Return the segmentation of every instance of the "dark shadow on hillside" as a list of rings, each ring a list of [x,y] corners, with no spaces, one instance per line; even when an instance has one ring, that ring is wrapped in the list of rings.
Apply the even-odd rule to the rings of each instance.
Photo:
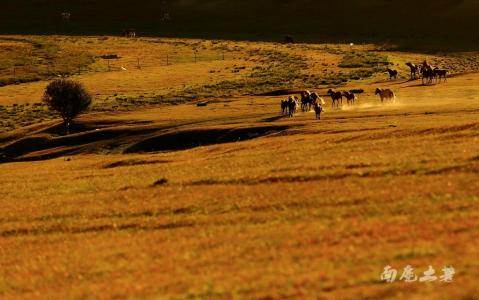
[[[119,122],[115,120],[99,120],[92,123],[85,123],[87,122],[77,123],[73,122],[69,129],[69,134],[75,134],[94,130],[98,130],[106,128],[113,126],[118,125]],[[57,136],[65,136],[65,128],[62,122],[49,127],[44,129],[38,132],[39,133],[51,134]],[[131,120],[133,121],[122,121],[121,124],[122,126],[143,125],[148,125],[154,123],[150,121]]]
[[[244,128],[197,128],[183,129],[179,126],[131,125],[134,123],[122,123],[104,122],[85,122],[76,124],[70,135],[60,135],[59,132],[63,133],[62,124],[57,124],[52,126],[9,142],[0,148],[0,163],[26,161],[35,161],[56,158],[68,155],[95,153],[107,154],[112,153],[137,153],[159,151],[170,151],[183,150],[208,145],[244,141],[287,130],[288,126],[256,126]],[[118,167],[123,164],[119,164],[109,167]],[[138,162],[125,162],[129,164]],[[146,122],[138,122],[142,125]]]
[[[279,115],[281,116],[276,116],[267,118],[262,120],[262,122],[270,123],[273,122],[277,121],[284,118],[285,116],[283,115]]]
[[[289,126],[264,126],[262,127],[255,127],[235,129],[202,129],[188,130],[180,132],[175,132],[163,134],[141,141],[133,145],[124,151],[124,153],[137,153],[148,152],[167,151],[184,150],[201,146],[216,144],[245,141],[286,130]]]

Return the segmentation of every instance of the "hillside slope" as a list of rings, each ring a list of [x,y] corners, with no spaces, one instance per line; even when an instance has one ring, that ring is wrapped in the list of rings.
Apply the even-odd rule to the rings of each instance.
[[[47,34],[57,33],[78,34],[117,34],[126,27],[134,27],[143,35],[172,35],[186,37],[208,37],[259,40],[281,40],[285,34],[291,34],[301,40],[316,40],[353,39],[357,41],[391,40],[414,44],[421,42],[442,44],[446,47],[456,47],[460,45],[475,45],[479,39],[479,34],[472,29],[479,25],[478,12],[479,0],[439,0],[435,1],[419,0],[406,0],[393,2],[385,0],[345,0],[341,1],[325,0],[306,0],[290,1],[268,0],[264,1],[186,0],[155,1],[147,0],[133,2],[124,0],[112,1],[74,0],[66,2],[55,0],[18,0],[3,4],[0,14],[0,33],[24,33]],[[72,15],[70,22],[62,22],[60,13],[68,10]]]
[[[316,121],[313,112],[297,113],[293,118],[281,117],[278,105],[281,97],[257,96],[222,98],[206,107],[184,104],[137,111],[83,115],[78,119],[79,131],[67,136],[58,136],[48,122],[25,129],[26,136],[5,148],[7,154],[22,155],[17,160],[55,159],[0,164],[0,299],[7,299],[301,299],[393,299],[404,300],[475,299],[479,291],[479,249],[474,242],[479,236],[479,73],[449,78],[448,82],[425,87],[418,81],[399,80],[380,84],[397,92],[397,104],[381,104],[374,92],[377,82],[366,84],[356,106],[333,110],[328,103],[321,121]],[[456,269],[452,283],[434,282],[406,282],[399,280],[403,268],[411,265],[419,279],[431,265],[439,278],[447,265]],[[380,281],[381,274],[388,265],[398,270],[397,281],[391,284]]]

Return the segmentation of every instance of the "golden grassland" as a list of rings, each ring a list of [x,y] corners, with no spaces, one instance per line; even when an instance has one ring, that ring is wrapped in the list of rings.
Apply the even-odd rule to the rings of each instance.
[[[388,66],[399,69],[403,78],[407,78],[408,72],[405,62],[410,61],[419,62],[426,59],[435,65],[448,68],[454,74],[479,70],[479,64],[476,53],[462,53],[429,55],[398,52],[392,46],[362,45],[289,45],[270,43],[151,38],[128,39],[116,37],[13,36],[1,36],[0,41],[0,114],[1,118],[0,131],[10,130],[53,118],[44,107],[32,105],[40,102],[47,81],[62,76],[68,76],[85,84],[94,93],[95,103],[93,111],[117,111],[135,109],[140,105],[198,101],[202,99],[236,96],[247,94],[259,94],[279,89],[327,87],[372,77],[385,78],[383,72]],[[118,59],[103,59],[104,55],[116,55]]]
[[[417,81],[398,80],[386,83],[383,73],[344,85],[341,89],[363,88],[357,106],[334,110],[327,103],[322,121],[314,120],[314,113],[299,113],[293,118],[279,117],[279,102],[284,96],[235,96],[213,98],[207,107],[197,107],[194,102],[177,105],[144,106],[126,111],[95,112],[80,117],[72,135],[64,137],[58,134],[58,120],[49,120],[8,132],[1,136],[1,152],[10,154],[16,161],[0,165],[0,297],[6,299],[81,299],[85,298],[188,299],[474,299],[479,291],[476,282],[478,277],[479,197],[479,74],[466,74],[449,78],[447,83],[424,87]],[[457,272],[453,283],[383,283],[378,279],[386,264],[401,270],[408,264],[414,266],[419,276],[431,265],[438,271],[451,264]],[[96,71],[78,77],[108,95],[108,81],[115,87],[119,75],[132,76],[140,70],[122,73]],[[397,95],[397,104],[381,105],[373,93],[378,86],[393,88]],[[447,57],[390,52],[387,59],[401,64],[402,60],[428,57],[442,61]],[[34,91],[36,82],[16,86]],[[342,58],[331,54],[331,61],[339,64]],[[185,73],[189,84],[199,78]],[[317,86],[318,92],[323,95],[327,86]],[[50,155],[54,159],[36,160]],[[153,81],[144,83],[151,88]]]

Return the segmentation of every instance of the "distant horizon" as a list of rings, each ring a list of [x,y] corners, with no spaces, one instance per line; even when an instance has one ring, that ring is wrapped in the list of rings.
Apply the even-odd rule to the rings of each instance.
[[[444,50],[451,50],[475,47],[479,44],[479,34],[474,30],[479,24],[479,19],[474,17],[478,4],[471,0],[461,1],[413,1],[409,0],[393,3],[384,0],[369,2],[350,0],[350,9],[343,9],[346,5],[327,0],[315,1],[308,0],[284,2],[269,0],[260,4],[250,0],[226,5],[223,1],[164,1],[160,3],[156,1],[148,0],[133,4],[124,0],[114,2],[110,0],[98,1],[71,1],[57,4],[56,0],[19,0],[14,3],[6,3],[0,14],[0,34],[119,35],[125,28],[135,28],[140,36],[158,36],[188,38],[220,39],[281,42],[286,35],[290,35],[298,42],[337,42],[350,40],[355,43],[382,42],[393,42],[408,48],[420,48],[426,45],[433,45]],[[66,11],[72,16],[65,21],[60,15]],[[428,11],[422,18],[421,11]],[[109,12],[115,6],[115,13]]]

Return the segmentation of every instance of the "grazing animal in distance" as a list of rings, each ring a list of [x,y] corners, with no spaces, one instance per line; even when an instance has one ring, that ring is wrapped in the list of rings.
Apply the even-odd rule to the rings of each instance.
[[[284,38],[284,43],[287,44],[294,44],[295,42],[294,38],[290,35],[286,35]]]
[[[351,92],[345,91],[344,90],[343,95],[346,98],[348,105],[354,105],[356,100],[357,100],[357,98],[355,94]]]
[[[389,68],[385,70],[388,72],[388,73],[390,77],[390,80],[394,79],[398,79],[398,74],[399,74],[397,70],[393,70]]]
[[[416,65],[410,62],[409,62],[405,64],[410,68],[410,72],[411,80],[416,79],[419,74],[419,66]]]
[[[136,36],[136,30],[134,29],[127,29],[123,31],[122,34],[123,37],[131,38],[135,38]]]
[[[383,103],[386,101],[390,101],[395,102],[396,97],[395,96],[394,92],[390,89],[383,89],[377,88],[375,92],[375,95],[379,95],[382,103]]]
[[[62,12],[61,15],[62,21],[66,23],[70,21],[71,15],[71,13],[67,12]]]
[[[337,92],[331,89],[328,90],[328,96],[329,94],[332,99],[332,106],[334,109],[335,105],[338,109],[340,101],[342,106],[342,104],[343,96],[341,92]]]

